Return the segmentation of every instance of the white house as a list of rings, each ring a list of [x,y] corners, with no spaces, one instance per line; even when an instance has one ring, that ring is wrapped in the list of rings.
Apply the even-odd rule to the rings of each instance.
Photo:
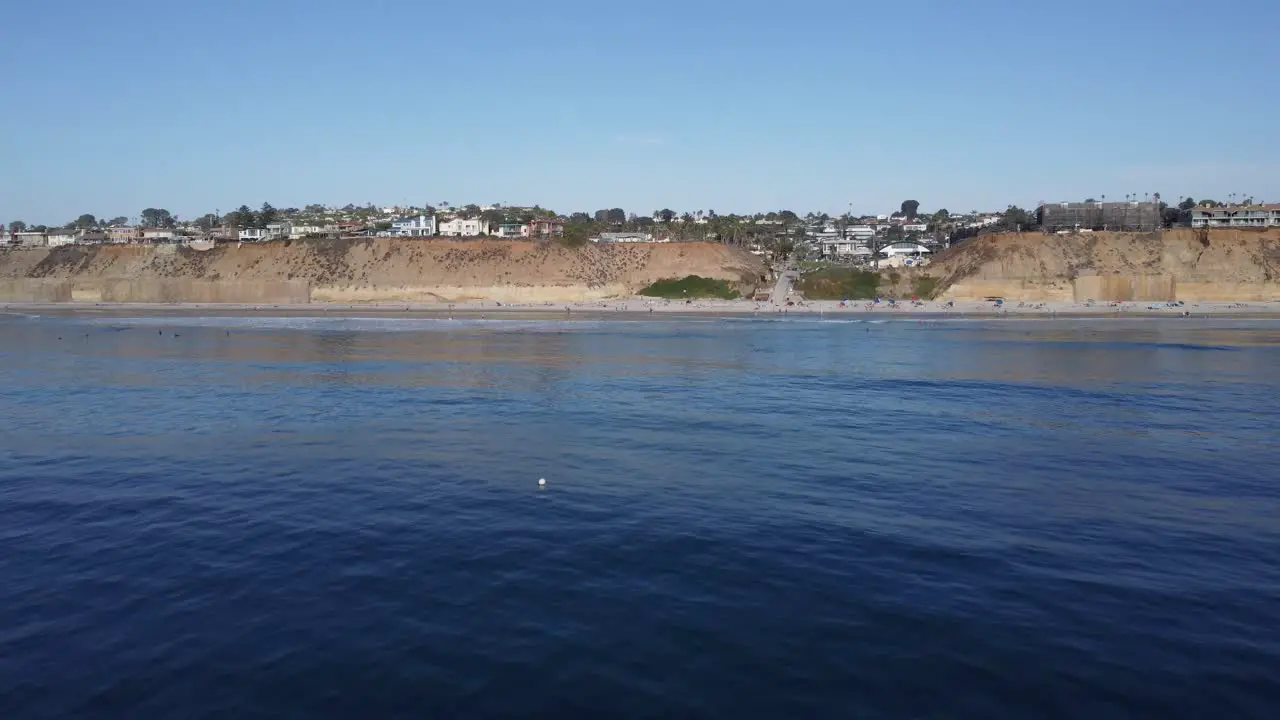
[[[49,247],[54,247],[73,244],[76,240],[75,230],[70,230],[59,229],[57,230],[49,230],[46,234],[46,245]]]
[[[294,225],[290,224],[287,228],[287,236],[291,239],[299,239],[309,236],[334,234],[338,232],[337,226],[331,225]]]
[[[517,238],[530,236],[530,226],[526,224],[515,222],[503,222],[498,229],[497,236],[503,238]]]
[[[858,240],[868,240],[874,237],[876,233],[874,228],[868,225],[856,225],[847,227],[845,233],[846,237]]]
[[[965,228],[980,228],[989,227],[997,224],[1001,221],[1002,217],[1001,215],[983,215],[985,216],[980,216],[976,219],[965,224]]]
[[[239,240],[243,242],[255,242],[269,240],[272,236],[271,231],[265,228],[244,228],[239,231],[238,236]]]
[[[902,226],[903,231],[907,233],[922,233],[926,232],[928,227],[927,224],[917,222],[915,223],[904,223]]]
[[[449,220],[439,223],[439,234],[443,236],[456,237],[475,237],[489,234],[488,222],[479,218],[454,218]]]
[[[176,233],[173,229],[163,228],[143,228],[141,231],[141,239],[145,241],[157,242],[162,241],[171,241],[176,237]]]
[[[418,237],[427,237],[434,236],[437,232],[437,222],[435,216],[421,214],[416,217],[399,220],[392,222],[391,235],[395,236]]]

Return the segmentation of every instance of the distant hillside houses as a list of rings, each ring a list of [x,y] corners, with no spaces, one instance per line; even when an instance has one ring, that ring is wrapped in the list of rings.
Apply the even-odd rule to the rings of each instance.
[[[100,243],[106,240],[106,233],[98,230],[90,229],[71,230],[60,228],[40,231],[27,231],[0,233],[0,244],[25,247],[56,247],[75,244]]]
[[[618,243],[651,243],[655,241],[653,234],[640,232],[603,232],[599,236],[591,238],[592,242],[609,244]],[[655,242],[667,242],[664,238]]]
[[[961,227],[968,229],[980,229],[994,226],[1000,223],[1003,218],[1002,214],[996,214],[980,214],[963,223]]]
[[[897,256],[920,257],[933,253],[933,248],[923,243],[911,241],[905,241],[888,244],[876,249],[871,245],[863,241],[847,238],[823,241],[819,248],[822,257],[835,258],[871,259],[876,257],[887,258],[893,258]]]
[[[321,225],[307,225],[284,222],[282,223],[269,223],[265,227],[255,228],[241,228],[236,233],[236,238],[242,242],[258,242],[282,239],[294,240],[309,237],[336,237],[342,234],[342,230],[337,224]],[[201,233],[202,236],[210,233]]]

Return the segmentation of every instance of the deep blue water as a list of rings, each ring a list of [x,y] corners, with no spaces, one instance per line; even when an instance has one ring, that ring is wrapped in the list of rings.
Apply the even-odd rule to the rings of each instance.
[[[1278,718],[1280,710],[1280,322],[1199,320],[886,323],[733,320],[651,322],[29,317],[0,314],[0,717],[244,718],[269,717]]]

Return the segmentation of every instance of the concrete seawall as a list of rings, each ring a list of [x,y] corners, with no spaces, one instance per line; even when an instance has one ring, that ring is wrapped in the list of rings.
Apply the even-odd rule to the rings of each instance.
[[[226,303],[249,304],[305,304],[310,302],[310,282],[297,280],[256,282],[248,281],[144,280],[110,280],[94,281],[51,279],[0,280],[0,302],[19,303],[68,303],[72,302],[141,303]]]
[[[385,286],[315,286],[312,291],[313,301],[334,303],[439,302],[470,302],[478,300],[517,304],[563,303],[602,300],[633,295],[631,290],[623,283],[609,283],[596,286],[581,284],[519,286],[515,285],[446,285],[389,287]]]
[[[17,279],[13,280],[0,280],[0,302],[21,303],[47,303],[70,302],[72,298],[72,282],[67,280],[29,279]]]
[[[1177,288],[1178,300],[1189,301],[1261,302],[1280,301],[1280,282],[1260,283],[1226,283],[1222,282],[1204,283],[1180,282]]]
[[[1174,277],[1161,275],[1109,275],[1107,276],[1082,276],[1073,280],[1073,299],[1077,302],[1092,300],[1107,302],[1151,301],[1168,301],[1177,299],[1177,285]]]
[[[1180,281],[1171,275],[1092,275],[1078,277],[1071,280],[1058,280],[1038,278],[1011,278],[1000,280],[966,280],[956,283],[941,294],[941,298],[959,300],[981,300],[988,297],[999,297],[1014,301],[1045,302],[1160,302],[1177,300],[1190,301],[1268,301],[1280,299],[1280,283],[1196,283]]]
[[[305,304],[310,302],[311,289],[309,281],[297,280],[269,281],[215,281],[146,279],[142,280],[105,280],[100,282],[101,302],[118,303],[176,303]]]
[[[999,297],[1013,301],[1046,302],[1068,302],[1073,300],[1074,292],[1072,283],[1066,280],[1032,279],[1015,279],[998,280],[966,280],[953,285],[939,296],[943,299],[964,301],[969,300],[982,300],[988,297]]]

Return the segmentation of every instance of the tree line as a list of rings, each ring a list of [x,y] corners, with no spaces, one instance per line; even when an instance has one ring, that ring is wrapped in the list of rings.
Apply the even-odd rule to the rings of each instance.
[[[660,223],[665,232],[678,240],[713,239],[732,244],[780,242],[779,238],[798,239],[803,223],[836,223],[842,231],[858,219],[847,213],[837,217],[811,212],[802,217],[790,209],[745,215],[720,215],[711,209],[680,213],[665,207],[642,217],[616,207],[587,212],[574,212],[566,216],[566,242],[578,245],[605,231],[651,232]],[[904,200],[891,216],[925,224],[927,233],[944,234],[955,240],[988,233],[1034,230],[1042,227],[1042,210],[1026,210],[1015,205],[1008,206],[995,224],[981,228],[962,228],[945,208],[931,213],[921,213],[919,200]],[[224,225],[238,228],[263,227],[300,213],[318,215],[328,211],[322,205],[309,205],[301,211],[296,208],[278,209],[265,202],[255,211],[246,204],[227,214],[208,213],[192,221],[195,226],[206,231]],[[474,203],[455,209],[444,200],[439,205],[458,217],[483,219],[493,228],[505,223],[527,223],[537,218],[558,217],[555,212],[536,206],[529,208],[492,208],[484,210]],[[1192,209],[1198,206],[1221,207],[1220,201],[1184,198],[1175,207],[1159,201],[1164,227],[1189,224]],[[127,217],[102,218],[86,213],[60,227],[67,230],[97,230],[130,224]],[[139,213],[138,224],[145,228],[174,228],[180,219],[164,208],[146,208]],[[341,208],[343,213],[371,221],[381,213],[373,204],[362,207],[351,205]],[[10,232],[46,232],[57,228],[18,221],[9,223]],[[898,224],[888,227],[889,242],[903,239],[906,235]],[[428,204],[420,212],[435,213],[438,209]],[[1241,204],[1253,204],[1253,198],[1241,198]]]

